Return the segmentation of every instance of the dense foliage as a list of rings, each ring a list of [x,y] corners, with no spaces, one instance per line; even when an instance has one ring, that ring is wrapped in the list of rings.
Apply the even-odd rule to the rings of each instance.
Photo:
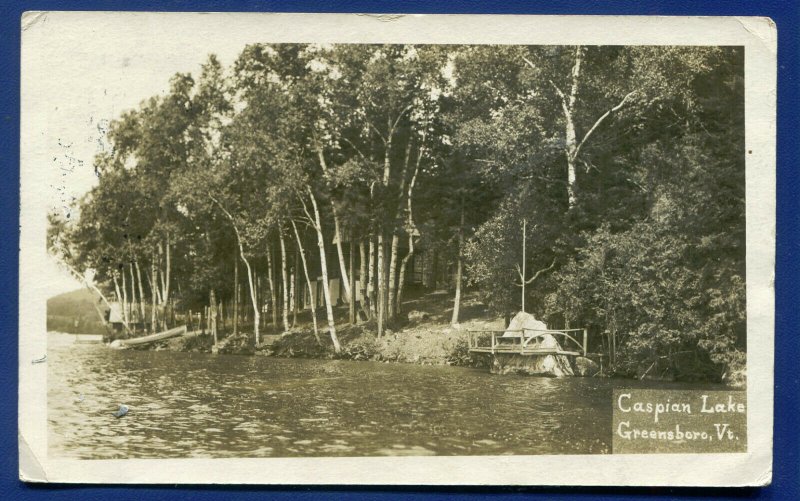
[[[461,288],[473,287],[496,314],[508,315],[524,307],[554,326],[587,326],[591,333],[591,351],[605,353],[614,373],[720,380],[743,367],[745,356],[745,254],[743,53],[739,48],[677,47],[549,47],[254,44],[245,48],[232,68],[223,68],[212,55],[197,80],[188,74],[175,75],[168,95],[150,98],[115,121],[109,136],[115,151],[95,160],[100,183],[79,203],[77,222],[52,221],[51,248],[81,273],[92,269],[96,282],[157,324],[168,322],[171,312],[208,305],[211,296],[224,301],[234,296],[234,273],[244,284],[258,343],[261,312],[272,312],[272,325],[290,329],[289,314],[318,278],[324,286],[315,304],[324,306],[330,340],[339,349],[329,277],[340,277],[346,301],[359,296],[359,316],[376,321],[377,335],[401,314],[404,286],[415,258],[442,263],[429,286],[447,286],[454,294],[453,325],[458,324]]]

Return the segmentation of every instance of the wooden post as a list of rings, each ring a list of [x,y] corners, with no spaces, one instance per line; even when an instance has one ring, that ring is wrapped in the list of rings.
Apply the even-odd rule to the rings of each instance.
[[[193,311],[189,310],[188,321],[189,319],[189,329],[190,331],[193,330],[193,324],[192,320],[193,320],[192,316],[192,312]]]
[[[585,327],[583,330],[583,356],[586,357],[587,353],[588,344],[587,343],[588,339],[588,335],[587,330]]]
[[[356,321],[356,300],[355,277],[355,260],[354,233],[352,228],[350,232],[349,253],[349,286],[350,290],[349,305],[349,320],[351,325],[355,325]]]

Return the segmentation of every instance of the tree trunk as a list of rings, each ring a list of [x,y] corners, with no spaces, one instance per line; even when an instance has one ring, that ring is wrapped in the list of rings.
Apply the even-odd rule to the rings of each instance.
[[[576,194],[575,190],[576,180],[576,164],[579,147],[574,121],[575,105],[577,98],[581,72],[582,54],[582,48],[578,46],[575,53],[575,61],[572,70],[572,83],[569,97],[563,95],[561,91],[557,89],[562,101],[562,107],[565,119],[565,154],[567,162],[567,189],[569,208],[573,208],[576,202]]]
[[[456,282],[456,287],[453,312],[451,321],[451,325],[456,326],[459,322],[460,305],[462,282],[462,271],[463,261],[462,257],[463,239],[464,213],[464,205],[463,196],[462,194],[460,224],[458,232],[458,238]]]
[[[170,235],[171,234],[167,233],[166,239],[166,269],[165,288],[165,292],[163,296],[164,303],[168,303],[170,299],[171,263],[171,246]]]
[[[217,327],[217,312],[216,298],[215,293],[213,287],[210,291],[209,304],[209,325],[214,341],[214,345],[216,346],[218,342]]]
[[[321,340],[318,333],[318,329],[316,313],[316,305],[306,259],[303,245],[295,223],[293,220],[291,222],[296,238],[300,255],[307,287],[308,287],[310,300],[311,301],[310,310],[312,319],[314,335],[318,344],[321,344]]]
[[[355,244],[353,232],[351,230],[349,242],[349,267],[350,271],[349,280],[349,288],[352,293],[349,297],[349,320],[351,325],[355,325],[356,321],[356,301],[357,297],[355,292],[356,288],[355,283]]]
[[[408,171],[412,141],[409,137],[404,153],[404,160],[400,178],[399,192],[397,203],[397,209],[393,219],[388,276],[388,319],[395,319],[397,312],[396,304],[397,286],[397,270],[400,233],[402,222],[401,215],[404,208],[404,198],[406,178]]]
[[[160,258],[156,267],[156,275],[154,276],[155,282],[156,291],[159,305],[163,305],[163,293],[162,295],[163,288],[158,284],[163,284],[163,272],[161,268]]]
[[[281,229],[278,231],[281,254],[282,291],[283,306],[282,313],[282,317],[284,328],[284,332],[288,332],[290,329],[288,312],[289,314],[289,286],[287,268],[287,260],[284,237]]]
[[[336,334],[335,322],[329,287],[327,265],[324,236],[322,232],[322,224],[318,208],[316,199],[312,191],[308,188],[308,192],[313,206],[314,214],[314,224],[317,236],[323,284],[323,293],[325,298],[327,318],[328,318],[329,333],[336,353],[340,353],[341,349],[338,338]]]
[[[259,310],[259,316],[260,328],[263,329],[263,319],[261,314],[263,313],[263,286],[262,282],[261,277],[256,266],[254,264],[254,272],[253,270],[256,293],[257,302]]]
[[[342,242],[339,217],[333,200],[331,200],[331,209],[334,222],[334,227],[337,253],[340,269],[340,281],[344,283],[345,293],[345,298],[349,301],[351,293],[347,270],[345,266],[345,261],[342,246]],[[316,150],[323,174],[327,174],[328,170],[327,164],[322,147],[317,145]]]
[[[348,271],[345,265],[345,259],[343,251],[339,218],[333,201],[331,201],[331,205],[334,224],[335,236],[337,252],[340,270],[340,281],[344,286],[345,296],[345,300],[349,302],[351,295],[351,289],[348,275]],[[352,275],[352,269],[350,271]]]
[[[294,256],[291,277],[292,287],[290,296],[290,300],[292,311],[292,326],[293,328],[297,325],[298,305],[298,297],[302,291],[298,268],[299,257],[298,256],[298,252],[296,249]]]
[[[122,286],[120,286],[115,275],[114,278],[114,287],[117,292],[117,301],[122,311],[122,324],[130,334],[130,317],[128,317],[128,297],[127,284],[125,280],[125,268],[123,268],[121,273],[122,277]]]
[[[238,333],[239,297],[239,266],[238,264],[239,258],[238,254],[235,258],[234,275],[233,307],[233,334],[235,337]]]
[[[454,307],[451,321],[451,325],[456,326],[459,322],[460,304],[461,296],[462,274],[462,260],[459,255],[457,266],[456,279],[456,288],[454,302]]]
[[[244,255],[243,247],[241,252],[242,256],[242,259],[245,263],[247,270],[248,278],[248,282],[253,310],[254,332],[256,346],[260,346],[260,315],[256,293],[255,284],[255,279],[254,274],[249,262]]]
[[[375,272],[376,266],[375,237],[374,232],[370,234],[369,247],[368,278],[368,292],[367,301],[371,319],[377,316],[376,292],[376,286],[375,288],[376,276]]]
[[[153,255],[153,259],[151,263],[151,275],[150,284],[152,304],[151,309],[151,319],[150,330],[155,333],[156,330],[156,323],[157,321],[156,314],[158,294],[158,288],[156,284],[156,273],[155,252]]]
[[[407,265],[414,254],[415,248],[415,236],[416,228],[413,217],[413,193],[420,168],[421,160],[425,151],[425,134],[423,133],[422,140],[418,150],[414,172],[409,183],[406,196],[407,210],[407,226],[406,231],[408,234],[408,252],[402,260],[398,282],[398,289],[396,301],[396,311],[401,313],[402,305],[402,294],[405,282],[405,278]]]
[[[123,317],[125,325],[130,326],[130,320],[128,305],[127,288],[127,284],[124,265],[121,272],[122,282],[122,297],[121,304],[123,313]]]
[[[163,266],[165,261],[164,256],[164,243],[159,241],[158,246],[158,282],[161,287],[158,290],[158,296],[159,312],[161,316],[161,329],[167,329],[167,303],[168,299],[167,294],[167,282],[166,277],[167,275],[166,270]]]
[[[378,233],[377,266],[378,283],[377,298],[377,319],[378,339],[382,336],[384,328],[385,316],[385,308],[384,295],[386,286],[385,282],[384,241],[383,232],[381,228]]]
[[[364,313],[365,318],[369,319],[370,315],[368,306],[367,291],[367,260],[366,245],[362,238],[359,243],[360,270],[359,279],[359,285],[361,296],[361,308]]]
[[[268,245],[267,250],[268,279],[271,295],[270,301],[272,312],[272,326],[277,329],[277,294],[274,273],[274,267],[272,261],[272,246]]]
[[[144,291],[144,286],[142,280],[142,276],[140,267],[137,258],[134,261],[138,283],[139,294],[140,302],[140,311],[143,324],[146,320],[146,301]]]
[[[399,245],[400,238],[396,229],[391,239],[389,268],[388,273],[388,319],[394,319],[397,314],[396,302],[397,292],[397,272]]]
[[[164,262],[164,252],[163,243],[159,241],[158,246],[158,280],[159,278],[158,284],[160,285],[159,292],[159,301],[162,306],[166,303],[165,295],[166,290],[165,269],[163,268]]]
[[[386,272],[384,240],[384,226],[383,221],[379,221],[378,226],[378,250],[377,263],[378,285],[377,301],[378,315],[377,325],[378,331],[378,339],[383,335],[386,310],[385,306]],[[391,117],[387,115],[387,127],[388,135],[385,141],[384,160],[384,169],[382,183],[385,195],[391,176],[391,155],[393,135],[393,130]]]
[[[414,254],[414,238],[413,234],[409,234],[408,239],[409,250],[402,260],[400,267],[396,300],[396,312],[399,313],[402,311],[402,297],[405,281],[407,266]]]
[[[137,302],[136,289],[134,270],[133,264],[132,260],[129,264],[129,271],[131,279],[131,299],[130,303],[131,307],[131,319],[134,320],[139,314]],[[132,322],[135,324],[136,322]]]

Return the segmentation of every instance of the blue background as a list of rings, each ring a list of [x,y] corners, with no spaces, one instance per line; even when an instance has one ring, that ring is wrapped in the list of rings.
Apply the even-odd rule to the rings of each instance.
[[[323,498],[350,499],[473,499],[490,494],[495,500],[536,496],[548,499],[649,499],[655,494],[668,499],[687,496],[696,499],[712,498],[800,499],[800,466],[798,462],[800,377],[798,373],[800,310],[797,306],[800,215],[798,191],[798,87],[798,60],[800,1],[701,1],[682,0],[594,1],[506,1],[500,2],[478,1],[305,1],[121,0],[33,1],[11,2],[0,0],[0,178],[3,183],[0,198],[0,293],[0,403],[0,499],[166,499],[269,498],[301,500]],[[357,487],[342,488],[238,487],[103,487],[26,485],[18,480],[17,425],[18,282],[20,17],[27,10],[253,11],[310,12],[572,14],[705,15],[770,16],[778,26],[778,53],[777,248],[776,291],[774,473],[772,486],[761,489],[682,489],[542,488],[379,488]]]

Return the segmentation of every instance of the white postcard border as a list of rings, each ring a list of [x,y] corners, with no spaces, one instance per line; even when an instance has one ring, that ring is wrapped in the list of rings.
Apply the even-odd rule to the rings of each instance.
[[[772,460],[774,320],[776,61],[776,26],[766,18],[460,15],[255,14],[215,13],[50,12],[25,14],[22,19],[20,270],[19,416],[20,478],[37,482],[121,483],[280,484],[611,485],[731,486],[764,485],[771,480]],[[211,37],[224,37],[227,30],[253,32],[252,42],[445,43],[633,45],[740,45],[745,47],[745,91],[747,163],[746,180],[748,361],[747,366],[748,454],[584,455],[326,458],[59,460],[47,458],[46,363],[31,363],[46,354],[46,298],[41,264],[46,258],[45,242],[47,201],[40,188],[46,180],[42,165],[32,165],[30,151],[36,147],[36,136],[46,129],[45,117],[28,113],[32,101],[44,98],[34,93],[35,79],[42,78],[42,65],[36,58],[63,34],[86,33],[93,23],[103,23],[107,16],[126,16],[146,30],[168,23],[172,30],[153,34],[164,37],[201,29]]]

